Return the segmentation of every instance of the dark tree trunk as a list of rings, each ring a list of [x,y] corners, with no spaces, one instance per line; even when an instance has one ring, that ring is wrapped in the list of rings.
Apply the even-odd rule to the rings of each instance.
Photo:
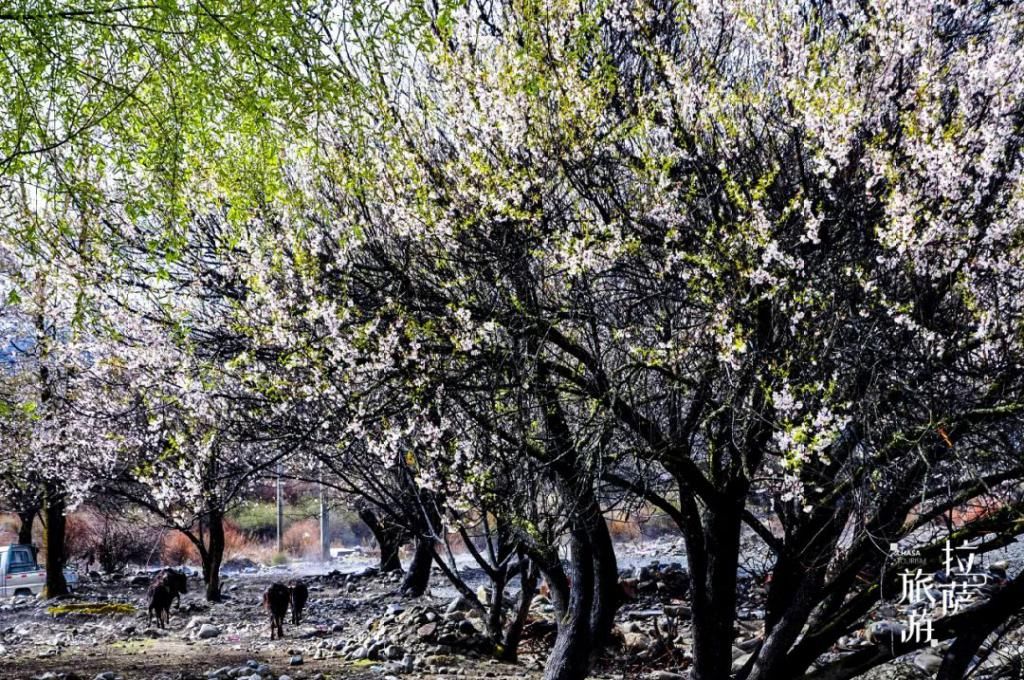
[[[801,676],[806,667],[800,668],[793,648],[816,606],[821,611],[834,604],[823,592],[826,571],[845,522],[846,512],[838,508],[816,508],[799,532],[791,533],[787,541],[800,556],[799,560],[785,555],[778,556],[767,598],[764,641],[739,676],[744,680],[770,680],[781,677]]]
[[[358,515],[370,530],[380,549],[380,571],[384,572],[401,571],[401,566],[399,555],[399,549],[401,545],[401,531],[380,521],[374,512],[367,508],[359,510]]]
[[[723,502],[722,507],[704,510],[702,521],[702,531],[696,536],[689,530],[685,535],[691,578],[694,664],[691,673],[692,680],[719,680],[730,677],[731,671],[737,584],[736,577],[741,514],[738,509]]]
[[[429,584],[430,571],[433,558],[433,539],[425,537],[416,537],[414,556],[400,588],[402,595],[409,597],[418,597],[424,594]]]
[[[44,540],[46,577],[44,596],[48,598],[56,597],[68,594],[68,588],[63,571],[66,562],[65,545],[66,534],[65,499],[64,493],[53,484],[47,484],[44,500]]]
[[[568,578],[565,573],[562,564],[556,555],[550,555],[536,551],[531,551],[530,557],[536,563],[548,586],[550,600],[555,609],[556,618],[561,619],[566,615],[568,610],[570,591]]]
[[[799,677],[805,669],[795,670],[791,660],[787,655],[798,638],[813,608],[818,600],[823,573],[820,568],[808,571],[790,583],[790,593],[791,601],[788,607],[774,618],[773,625],[749,664],[739,676],[751,680],[770,680],[783,677]],[[792,567],[798,575],[799,569]]]
[[[34,520],[39,508],[33,508],[29,510],[18,511],[18,516],[20,520],[20,524],[18,532],[18,543],[24,545],[32,545]]]
[[[206,592],[206,599],[211,602],[217,602],[221,600],[220,570],[225,548],[225,537],[222,513],[218,510],[209,512],[208,519],[208,528],[209,538],[207,550],[201,552],[203,573]]]
[[[508,581],[508,570],[506,565],[496,570],[491,578],[491,590],[489,596],[487,626],[488,634],[496,644],[501,644],[504,630],[504,591]]]
[[[618,585],[618,568],[613,543],[605,520],[594,498],[591,516],[588,523],[588,536],[591,546],[595,579],[591,616],[591,665],[596,661],[606,645],[614,625],[614,618],[619,604]]]
[[[505,634],[499,658],[511,662],[517,662],[518,646],[521,639],[523,630],[528,619],[532,601],[537,589],[538,571],[532,560],[523,557],[520,566],[521,591],[516,613]]]
[[[591,619],[593,604],[595,579],[594,572],[594,559],[589,539],[585,531],[576,528],[570,539],[570,557],[567,575],[570,583],[567,613],[558,619],[558,630],[554,646],[548,658],[543,680],[582,680],[589,675],[591,648]]]

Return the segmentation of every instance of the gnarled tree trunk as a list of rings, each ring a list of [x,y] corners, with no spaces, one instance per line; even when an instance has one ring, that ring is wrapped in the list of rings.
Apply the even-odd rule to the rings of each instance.
[[[44,498],[44,514],[45,518],[43,547],[46,553],[45,561],[46,575],[44,596],[50,598],[65,595],[69,592],[64,573],[64,568],[66,561],[66,548],[65,544],[66,534],[66,500],[63,491],[52,483],[47,485]]]
[[[554,646],[548,658],[543,680],[582,680],[589,675],[591,647],[591,617],[594,594],[593,556],[590,541],[585,531],[577,527],[570,536],[570,557],[566,574],[570,583],[567,611],[558,621],[558,630]]]
[[[720,680],[730,677],[732,661],[733,626],[735,618],[739,537],[741,512],[738,508],[723,502],[719,508],[706,508],[702,514],[702,529],[697,536],[690,528],[684,534],[691,577],[694,664],[691,673],[692,680]]]
[[[587,525],[587,531],[591,546],[595,580],[594,585],[595,593],[591,611],[591,667],[595,663],[608,641],[614,625],[614,618],[619,604],[618,585],[618,567],[613,543],[605,520],[595,499],[594,499]]]
[[[420,536],[416,538],[414,555],[400,588],[402,594],[408,597],[418,597],[424,594],[429,584],[430,571],[433,558],[434,542],[432,538]]]
[[[18,539],[19,544],[28,545],[32,544],[34,521],[35,517],[39,510],[38,508],[34,507],[30,509],[25,509],[18,512],[18,516],[20,520],[20,524],[18,532]]]
[[[223,513],[219,510],[210,510],[207,517],[209,538],[208,542],[204,546],[202,531],[199,532],[199,542],[198,546],[201,557],[206,599],[211,602],[217,602],[222,599],[220,577],[220,570],[225,548],[225,537],[223,521]]]
[[[591,492],[581,492],[583,509],[570,536],[570,558],[567,571],[563,576],[568,579],[569,589],[566,612],[559,617],[556,641],[545,670],[545,680],[580,680],[588,676],[609,638],[618,604],[618,573],[613,544],[598,503]]]
[[[381,521],[371,509],[363,508],[358,511],[358,515],[370,530],[379,547],[380,553],[380,561],[379,565],[381,572],[389,572],[402,570],[399,555],[399,549],[401,545],[401,530]]]
[[[538,570],[533,561],[523,556],[520,563],[521,590],[515,616],[509,625],[505,633],[499,658],[509,662],[517,661],[518,647],[522,633],[528,618],[532,601],[537,589]]]

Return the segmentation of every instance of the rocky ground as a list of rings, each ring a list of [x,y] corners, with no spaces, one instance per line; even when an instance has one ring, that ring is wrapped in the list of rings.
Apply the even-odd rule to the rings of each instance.
[[[422,598],[404,599],[395,594],[399,576],[377,574],[374,568],[350,564],[324,574],[325,567],[283,570],[243,565],[225,575],[225,602],[211,605],[202,599],[200,579],[193,577],[179,609],[173,606],[169,626],[162,630],[146,622],[146,574],[85,579],[72,599],[46,602],[31,598],[14,598],[0,603],[0,680],[230,680],[293,680],[429,678],[539,678],[554,632],[553,607],[543,595],[536,596],[518,664],[499,663],[487,655],[483,623],[435,574],[433,590]],[[687,599],[688,577],[680,562],[670,559],[672,550],[663,546],[622,569],[622,589],[628,600],[620,610],[613,647],[594,676],[606,678],[681,680],[689,664],[691,634]],[[285,624],[285,640],[270,641],[267,617],[260,605],[263,590],[273,581],[285,581],[300,576],[308,583],[311,598],[301,625]],[[751,577],[742,582],[740,617],[733,653],[736,669],[743,665],[762,633],[764,589]],[[832,654],[843,654],[874,643],[900,622],[903,612],[891,606],[879,606],[871,627],[845,638]],[[928,651],[905,657],[870,673],[876,679],[932,677],[938,656]],[[1013,663],[1006,654],[995,653],[976,676],[982,678],[1012,677],[1000,674]],[[1000,649],[1020,650],[1022,637],[1015,631],[1000,643]]]

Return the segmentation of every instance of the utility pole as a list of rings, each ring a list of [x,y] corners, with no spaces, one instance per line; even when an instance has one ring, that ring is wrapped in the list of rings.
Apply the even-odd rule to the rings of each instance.
[[[279,461],[277,464],[276,495],[276,511],[277,543],[276,547],[278,554],[283,553],[284,514],[283,511],[283,493],[282,466]]]

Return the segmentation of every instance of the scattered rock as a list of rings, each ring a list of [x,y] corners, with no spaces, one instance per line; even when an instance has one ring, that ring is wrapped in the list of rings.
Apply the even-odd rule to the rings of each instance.
[[[662,614],[662,611],[657,609],[646,609],[644,610],[630,611],[627,617],[631,620],[640,620],[656,618]]]
[[[627,632],[623,634],[624,646],[626,650],[634,653],[648,649],[651,644],[651,638],[644,633],[636,632]]]
[[[216,637],[220,635],[221,631],[219,627],[211,623],[203,623],[195,636],[199,639],[208,639]]]
[[[915,657],[913,662],[915,666],[929,674],[933,674],[937,673],[942,663],[942,657],[928,651],[926,651],[919,654]]]
[[[249,571],[253,572],[258,571],[259,565],[251,559],[242,557],[240,558],[233,558],[228,560],[223,563],[222,568],[225,571]]]
[[[204,624],[212,622],[209,617],[201,616],[193,616],[188,622],[185,627],[186,630],[191,630]]]
[[[897,621],[887,620],[883,620],[872,623],[865,631],[865,639],[875,644],[882,645],[891,645],[900,641],[907,629],[905,625]]]
[[[446,615],[455,613],[456,612],[463,612],[471,610],[471,606],[465,598],[461,596],[457,596],[449,603],[445,610]]]
[[[662,610],[666,616],[683,619],[687,619],[691,618],[692,614],[691,608],[683,605],[665,605]]]

